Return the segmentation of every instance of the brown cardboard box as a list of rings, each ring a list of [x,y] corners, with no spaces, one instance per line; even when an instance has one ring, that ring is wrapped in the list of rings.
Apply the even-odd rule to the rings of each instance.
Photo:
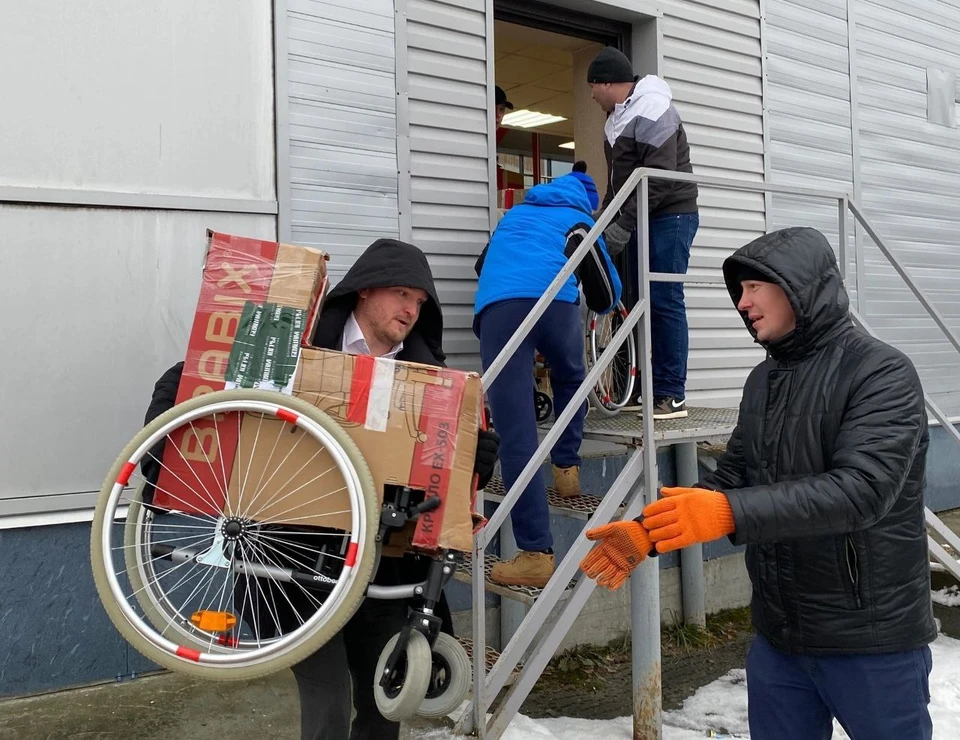
[[[301,352],[293,394],[317,407],[339,422],[356,444],[370,470],[380,499],[386,484],[407,486],[441,498],[442,505],[419,518],[412,545],[423,550],[450,549],[471,551],[473,535],[473,469],[482,404],[482,388],[479,375],[425,365],[305,348]],[[311,442],[298,444],[302,431],[283,431],[284,422],[250,417],[243,421],[238,448],[251,450],[256,439],[271,440],[252,460],[248,471],[234,470],[227,493],[228,505],[236,505],[243,495],[244,506],[250,511],[251,499],[263,486],[251,486],[269,475],[270,460],[284,460],[284,469],[298,472],[279,489],[275,480],[262,494],[258,520],[350,529],[349,508],[343,480],[326,451],[312,460],[316,445]]]
[[[309,338],[327,285],[326,254],[318,250],[208,231],[201,288],[176,403],[229,387],[257,387],[275,389],[291,386],[300,345]],[[233,468],[238,423],[221,423],[215,431],[211,422],[200,420],[188,429],[175,432],[166,446],[155,501],[158,506],[217,515],[214,505],[221,506],[225,485],[223,472]],[[249,317],[257,310],[263,312],[261,338],[237,337],[238,332],[251,334]],[[251,349],[241,367],[237,345],[247,341]],[[274,346],[264,351],[264,335],[272,332]],[[209,450],[209,440],[216,431],[221,443]],[[267,313],[278,316],[272,326]],[[202,498],[195,489],[212,493]]]

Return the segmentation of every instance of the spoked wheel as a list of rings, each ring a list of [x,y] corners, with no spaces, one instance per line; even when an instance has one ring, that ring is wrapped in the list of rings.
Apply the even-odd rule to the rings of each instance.
[[[606,366],[595,388],[590,391],[589,400],[591,406],[604,416],[612,416],[629,403],[633,393],[636,375],[636,354],[633,331],[620,346],[611,362]],[[602,316],[591,312],[588,319],[588,364],[591,368],[597,363],[614,335],[623,324],[628,313],[624,305],[620,302],[613,311]]]
[[[333,419],[306,402],[274,392],[235,390],[212,393],[180,404],[153,421],[130,442],[111,469],[98,500],[91,532],[91,564],[98,593],[115,627],[139,652],[164,667],[212,679],[247,679],[286,668],[313,653],[342,628],[362,600],[374,566],[379,508],[370,472],[355,444]],[[160,464],[160,477],[147,502],[138,465],[153,460]],[[123,506],[128,506],[125,520],[118,521]],[[161,459],[158,444],[163,443],[167,452]]]
[[[472,677],[472,668],[469,656],[457,640],[445,633],[440,632],[432,649],[432,669],[426,695],[417,712],[422,717],[442,717],[449,714],[458,708],[469,693]]]

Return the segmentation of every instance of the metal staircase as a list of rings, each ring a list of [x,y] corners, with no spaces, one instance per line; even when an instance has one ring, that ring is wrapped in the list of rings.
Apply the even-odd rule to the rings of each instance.
[[[727,190],[802,196],[838,203],[839,259],[846,279],[848,219],[850,213],[889,261],[959,352],[959,341],[845,193],[644,169],[634,172],[482,378],[488,388],[631,193],[638,192],[638,232],[640,236],[639,299],[563,413],[548,429],[539,447],[509,492],[495,482],[483,494],[500,505],[475,538],[473,555],[461,566],[456,578],[472,583],[474,679],[472,700],[456,725],[459,732],[498,740],[541,675],[595,588],[594,582],[580,574],[577,566],[593,546],[581,531],[544,589],[508,587],[490,583],[488,575],[495,558],[486,552],[523,491],[630,332],[636,332],[643,414],[624,412],[610,419],[587,416],[583,438],[615,443],[629,454],[626,463],[603,497],[584,497],[572,503],[555,496],[550,499],[551,512],[588,521],[591,527],[638,516],[646,504],[658,497],[657,447],[676,446],[678,485],[693,485],[698,479],[697,442],[726,442],[737,420],[736,409],[690,408],[688,419],[653,422],[649,298],[652,280],[724,286],[715,275],[651,273],[649,267],[648,191],[650,179],[690,182]],[[661,737],[660,602],[658,559],[648,558],[630,578],[635,740],[657,740]],[[478,658],[487,655],[485,590],[525,605],[528,612],[491,668]],[[680,551],[685,620],[702,623],[704,608],[702,548],[698,545]],[[931,537],[929,546],[933,557],[960,580],[960,564]],[[958,553],[960,540],[928,509],[927,524]],[[960,434],[928,396],[928,411],[960,442]],[[871,331],[855,310],[852,319]],[[860,266],[860,243],[856,243],[856,264]]]

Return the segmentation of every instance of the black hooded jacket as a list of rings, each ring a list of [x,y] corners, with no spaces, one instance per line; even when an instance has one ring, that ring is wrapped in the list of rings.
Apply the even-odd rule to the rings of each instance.
[[[765,235],[737,251],[722,265],[725,281],[735,305],[741,298],[740,276],[745,268],[760,272],[786,292],[797,318],[797,328],[781,340],[763,345],[769,355],[747,378],[736,427],[715,472],[701,481],[701,486],[726,493],[735,519],[734,544],[747,544],[746,561],[753,588],[752,615],[755,629],[779,650],[799,654],[845,654],[893,652],[917,648],[934,640],[937,634],[932,612],[923,498],[928,433],[923,391],[915,368],[904,354],[853,326],[848,313],[848,300],[833,253],[823,234],[808,228],[793,228]]]
[[[441,347],[443,327],[442,315],[431,271],[425,255],[415,246],[393,239],[379,239],[369,246],[325,300],[314,334],[312,345],[340,351],[345,323],[356,306],[359,290],[400,286],[425,290],[428,297],[410,334],[404,341],[404,347],[397,356],[398,360],[443,366],[446,359]]]

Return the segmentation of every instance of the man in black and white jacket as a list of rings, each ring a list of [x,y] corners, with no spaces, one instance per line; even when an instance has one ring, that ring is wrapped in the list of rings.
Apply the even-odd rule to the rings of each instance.
[[[634,75],[630,61],[618,50],[608,46],[600,52],[587,70],[593,98],[608,114],[605,130],[605,148],[609,177],[602,208],[606,208],[636,168],[643,167],[688,173],[692,172],[689,149],[682,121],[672,102],[672,93],[666,82],[651,74],[641,78]],[[688,346],[689,340],[682,283],[653,282],[651,286],[652,370],[656,419],[686,417],[685,394]],[[650,217],[650,269],[654,272],[683,274],[687,270],[692,242],[699,225],[696,184],[650,179],[648,210]],[[636,283],[638,271],[637,196],[633,192],[625,201],[618,215],[605,230],[604,237],[611,256],[626,251],[624,272],[631,305],[637,301]]]

